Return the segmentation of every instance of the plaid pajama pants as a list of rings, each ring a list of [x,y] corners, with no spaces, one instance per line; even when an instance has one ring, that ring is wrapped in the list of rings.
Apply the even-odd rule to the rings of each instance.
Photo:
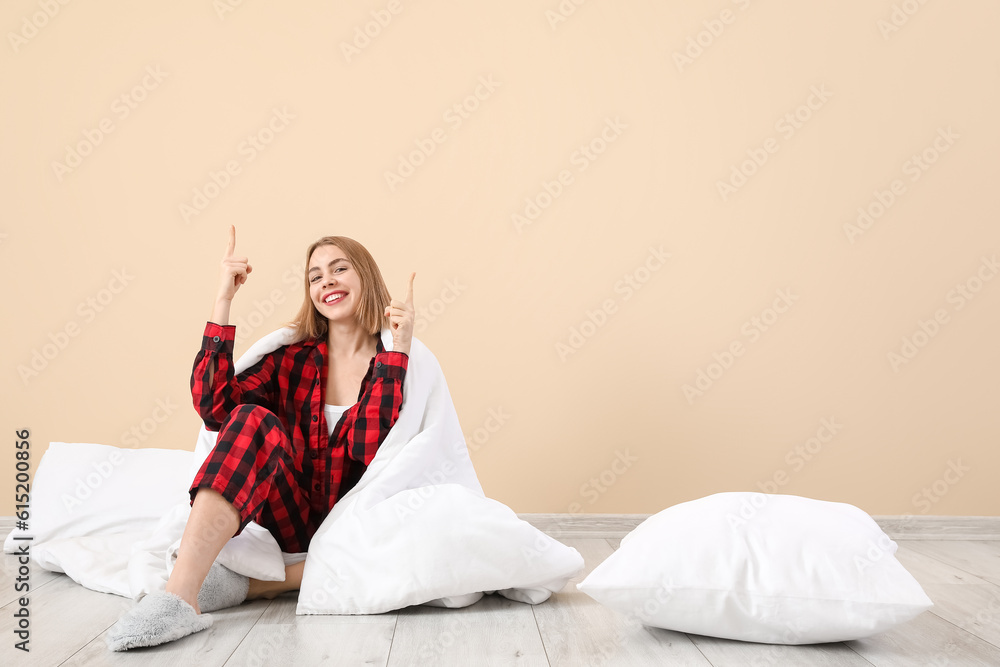
[[[314,505],[320,499],[310,487],[312,480],[312,466],[308,459],[294,451],[288,432],[274,413],[259,405],[241,404],[222,422],[216,444],[201,466],[189,489],[191,506],[199,488],[208,487],[215,489],[240,512],[240,523],[235,535],[239,535],[250,521],[255,521],[274,535],[282,551],[289,553],[306,552],[312,537],[329,511],[326,500]],[[356,483],[358,474],[344,486],[344,492]]]

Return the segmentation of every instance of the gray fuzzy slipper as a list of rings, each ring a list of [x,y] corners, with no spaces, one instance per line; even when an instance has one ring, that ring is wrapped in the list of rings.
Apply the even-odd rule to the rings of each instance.
[[[249,577],[237,573],[222,565],[218,562],[214,562],[207,574],[198,595],[198,606],[203,613],[238,605],[247,599],[249,587]]]
[[[211,616],[203,614],[199,615],[191,605],[175,594],[164,591],[145,595],[132,609],[127,612],[108,630],[105,641],[111,651],[123,651],[138,647],[154,646],[175,640],[211,627],[213,620]]]

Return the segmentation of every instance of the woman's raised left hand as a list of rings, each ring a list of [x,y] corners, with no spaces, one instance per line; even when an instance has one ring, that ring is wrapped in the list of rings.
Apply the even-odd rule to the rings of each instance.
[[[412,272],[402,301],[394,299],[390,300],[390,305],[386,307],[384,313],[390,320],[390,327],[393,338],[393,350],[409,354],[412,336],[415,312],[413,302],[413,283],[416,273]]]

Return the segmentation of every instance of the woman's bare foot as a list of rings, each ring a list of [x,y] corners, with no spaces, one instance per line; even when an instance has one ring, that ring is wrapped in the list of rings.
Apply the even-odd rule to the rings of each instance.
[[[305,560],[285,567],[285,581],[263,581],[250,578],[247,600],[261,598],[272,599],[285,592],[297,590],[300,589]]]
[[[260,581],[250,577],[249,583],[249,587],[247,595],[247,600],[251,600],[263,598],[266,599],[272,599],[284,591],[279,586],[286,582]]]

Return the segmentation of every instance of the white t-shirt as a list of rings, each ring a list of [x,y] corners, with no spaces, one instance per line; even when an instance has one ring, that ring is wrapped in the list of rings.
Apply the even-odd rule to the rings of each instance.
[[[344,406],[340,406],[329,404],[325,404],[324,409],[328,432],[328,437],[332,436],[333,431],[344,412],[350,409],[354,405]]]

